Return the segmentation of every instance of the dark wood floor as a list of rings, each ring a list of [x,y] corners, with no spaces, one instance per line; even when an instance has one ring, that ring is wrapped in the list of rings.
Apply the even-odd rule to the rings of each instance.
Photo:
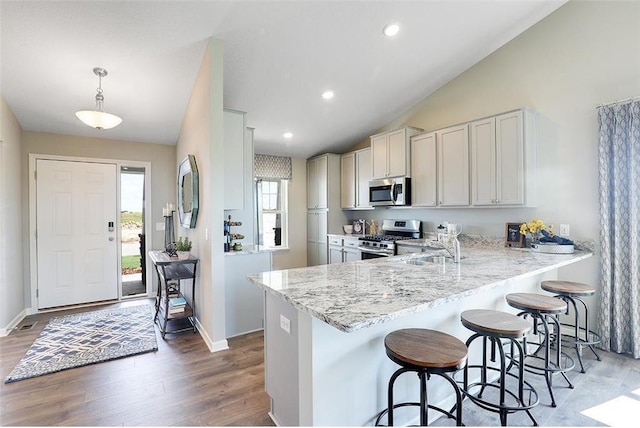
[[[0,385],[0,425],[23,426],[61,425],[70,426],[121,426],[126,425],[159,426],[179,425],[184,426],[226,425],[247,426],[274,426],[268,415],[270,400],[264,390],[263,335],[257,332],[229,340],[230,350],[210,353],[199,334],[187,333],[167,336],[166,342],[157,333],[158,351],[95,365],[78,368],[13,383]],[[0,377],[2,382],[28,349],[51,317],[97,308],[87,308],[29,316],[22,324],[38,321],[32,330],[15,331],[0,340]],[[118,304],[123,305],[146,304],[148,300],[137,300]]]

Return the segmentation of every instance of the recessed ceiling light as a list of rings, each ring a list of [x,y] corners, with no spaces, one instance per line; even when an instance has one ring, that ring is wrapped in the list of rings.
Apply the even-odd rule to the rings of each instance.
[[[291,139],[293,137],[293,133],[291,132],[285,132],[283,135],[284,138],[287,139]]]
[[[383,32],[386,36],[391,37],[395,36],[399,32],[400,28],[399,24],[395,23],[391,23],[386,25],[383,29]]]
[[[322,93],[322,97],[326,100],[332,99],[334,96],[334,92],[330,90],[328,90]]]

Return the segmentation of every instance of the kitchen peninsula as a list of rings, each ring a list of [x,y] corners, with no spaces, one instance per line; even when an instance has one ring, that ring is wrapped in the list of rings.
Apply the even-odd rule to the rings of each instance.
[[[464,310],[478,308],[512,311],[505,304],[504,295],[513,292],[540,292],[539,283],[543,280],[556,279],[558,268],[593,256],[590,251],[577,251],[573,254],[541,254],[530,250],[479,246],[463,246],[461,264],[430,258],[424,253],[248,275],[249,280],[265,290],[265,388],[272,400],[271,415],[279,425],[313,426],[322,425],[370,425],[378,412],[386,407],[386,391],[388,379],[396,367],[385,355],[383,342],[385,335],[397,329],[411,327],[431,328],[449,333],[464,341],[471,334],[460,324],[459,315]],[[397,385],[396,401],[417,401],[418,386],[412,376]],[[449,398],[445,391],[436,389],[430,392],[430,401],[446,403]],[[409,419],[396,421],[403,424],[416,422]]]

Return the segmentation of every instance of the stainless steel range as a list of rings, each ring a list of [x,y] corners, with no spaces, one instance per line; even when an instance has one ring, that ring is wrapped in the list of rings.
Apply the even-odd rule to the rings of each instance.
[[[421,237],[421,220],[383,220],[381,230],[382,234],[376,235],[367,235],[359,238],[359,249],[361,250],[362,260],[375,258],[392,256],[396,254],[396,247],[395,242],[399,240],[410,239],[416,239]]]

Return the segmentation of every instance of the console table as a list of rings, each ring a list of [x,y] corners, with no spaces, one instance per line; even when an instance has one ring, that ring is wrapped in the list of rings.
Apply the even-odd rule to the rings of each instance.
[[[158,322],[163,340],[167,333],[175,333],[192,330],[196,333],[195,310],[195,282],[198,259],[191,256],[185,259],[169,256],[165,251],[155,250],[148,253],[150,258],[154,264],[158,278],[158,288],[156,297],[154,322]],[[181,297],[187,300],[183,310],[177,311],[170,309],[170,300]],[[191,294],[190,298],[183,293],[181,286],[181,280],[191,280]],[[167,327],[172,320],[187,320],[190,325],[168,329]]]

